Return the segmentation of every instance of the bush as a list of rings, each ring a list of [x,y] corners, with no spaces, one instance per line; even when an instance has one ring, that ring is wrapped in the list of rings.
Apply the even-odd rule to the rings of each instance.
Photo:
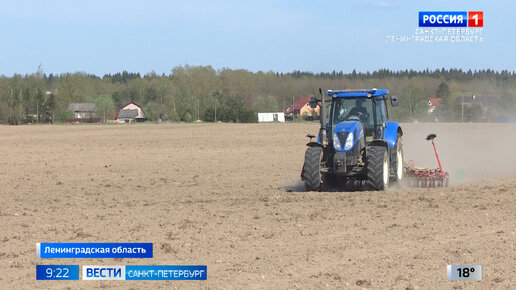
[[[215,120],[215,109],[211,107],[209,107],[205,109],[202,116],[202,120],[208,122],[214,122]],[[221,114],[219,113],[221,112],[217,111],[218,114]],[[220,116],[217,116],[218,120]]]
[[[193,118],[192,114],[188,111],[187,111],[183,114],[182,121],[189,122],[193,122]]]
[[[177,112],[178,111],[171,111],[168,116],[168,120],[172,122],[177,122],[181,121],[181,117],[180,116]]]

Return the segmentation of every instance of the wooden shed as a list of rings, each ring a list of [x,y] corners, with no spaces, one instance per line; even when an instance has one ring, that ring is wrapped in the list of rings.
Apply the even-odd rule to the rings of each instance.
[[[95,104],[93,103],[70,103],[68,107],[67,108],[68,111],[73,111],[74,117],[76,119],[83,119],[90,118],[90,119],[95,117]]]
[[[70,103],[66,110],[73,112],[73,119],[65,119],[65,123],[97,123],[101,122],[101,119],[95,116],[95,110],[96,108],[94,103]]]

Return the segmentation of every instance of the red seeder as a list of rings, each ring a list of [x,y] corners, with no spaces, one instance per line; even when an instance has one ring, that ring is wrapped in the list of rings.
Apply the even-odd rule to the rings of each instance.
[[[449,174],[443,170],[436,148],[434,141],[436,134],[429,134],[426,139],[432,142],[432,143],[439,167],[435,169],[429,168],[424,168],[416,167],[412,160],[408,163],[404,163],[405,175],[407,181],[410,186],[419,187],[447,187],[449,184]]]

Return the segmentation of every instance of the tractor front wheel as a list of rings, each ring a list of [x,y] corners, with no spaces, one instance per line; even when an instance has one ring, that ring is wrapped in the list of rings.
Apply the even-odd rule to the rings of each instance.
[[[375,146],[370,148],[368,152],[367,163],[367,183],[368,187],[372,190],[384,190],[388,187],[389,183],[389,155],[386,147],[380,146]]]
[[[323,149],[320,147],[311,147],[306,150],[305,157],[303,174],[303,178],[305,185],[305,189],[308,191],[320,191],[322,182],[321,169],[321,163],[323,155]]]

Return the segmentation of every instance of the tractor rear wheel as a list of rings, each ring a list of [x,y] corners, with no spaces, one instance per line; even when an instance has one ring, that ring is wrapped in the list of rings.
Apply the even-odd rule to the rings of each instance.
[[[391,160],[391,164],[393,172],[394,172],[394,176],[392,180],[393,181],[399,184],[402,182],[404,173],[403,160],[403,146],[402,142],[401,135],[398,133],[395,147],[393,148],[394,152],[393,156],[395,160]]]
[[[311,147],[306,150],[305,157],[303,174],[303,178],[305,185],[305,189],[308,191],[320,191],[322,182],[321,169],[321,163],[323,155],[323,149],[320,147]]]
[[[372,190],[384,190],[388,187],[389,183],[389,164],[389,155],[386,147],[380,146],[374,146],[369,149],[367,160],[367,186]]]

